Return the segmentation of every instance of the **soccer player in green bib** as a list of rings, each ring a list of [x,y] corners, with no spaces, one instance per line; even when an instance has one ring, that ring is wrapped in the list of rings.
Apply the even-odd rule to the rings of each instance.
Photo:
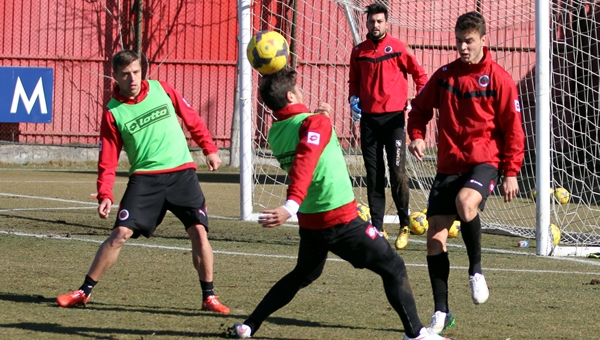
[[[105,273],[116,261],[123,245],[128,239],[143,236],[150,237],[163,219],[167,210],[171,211],[183,224],[191,241],[193,262],[198,274],[203,295],[201,309],[225,314],[229,314],[229,309],[218,301],[213,288],[213,252],[207,236],[208,226],[205,198],[199,185],[196,173],[197,167],[190,154],[185,135],[177,118],[180,117],[194,141],[202,148],[209,170],[217,170],[221,163],[216,146],[203,120],[176,90],[166,82],[151,80],[142,80],[140,57],[132,50],[123,50],[113,55],[112,64],[116,85],[101,122],[97,188],[98,210],[99,216],[104,219],[108,218],[114,199],[112,192],[121,149],[125,149],[130,165],[127,188],[120,202],[116,220],[111,234],[101,245],[81,287],[77,290],[58,296],[57,301],[60,307],[84,306],[91,298],[91,291]]]
[[[445,339],[423,326],[418,316],[413,294],[410,286],[404,261],[393,249],[378,230],[368,222],[358,217],[356,201],[343,154],[329,117],[329,105],[323,103],[314,114],[303,104],[302,95],[296,84],[296,71],[284,69],[274,74],[265,76],[259,90],[264,103],[271,109],[276,120],[268,131],[268,141],[274,155],[290,178],[286,200],[282,206],[264,211],[259,218],[259,223],[266,228],[278,227],[295,214],[298,218],[300,241],[296,267],[274,285],[244,323],[234,324],[233,331],[237,338],[249,338],[255,334],[267,317],[290,302],[299,290],[309,285],[321,275],[329,252],[333,253],[352,264],[356,268],[366,268],[381,276],[387,298],[400,317],[405,331],[404,339],[438,340]]]

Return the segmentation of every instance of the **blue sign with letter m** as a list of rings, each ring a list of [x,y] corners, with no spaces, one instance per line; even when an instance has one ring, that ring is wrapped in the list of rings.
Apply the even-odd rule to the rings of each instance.
[[[50,123],[52,119],[53,77],[53,69],[49,68],[23,67],[0,67],[0,122],[11,123],[25,122],[34,123]]]

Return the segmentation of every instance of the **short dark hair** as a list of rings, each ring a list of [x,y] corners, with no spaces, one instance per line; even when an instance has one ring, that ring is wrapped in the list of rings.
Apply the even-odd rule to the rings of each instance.
[[[367,19],[372,15],[382,13],[384,14],[386,21],[388,21],[388,10],[386,6],[382,4],[378,3],[374,3],[372,4],[367,6],[366,9]]]
[[[480,36],[486,35],[486,27],[485,20],[482,14],[476,11],[472,11],[464,14],[459,17],[456,22],[455,31],[468,31],[466,32],[474,31],[478,32]]]
[[[132,50],[121,50],[115,54],[112,58],[112,67],[114,72],[116,72],[122,68],[129,65],[136,60],[140,60],[140,56],[136,52]]]
[[[295,70],[285,68],[275,73],[264,76],[261,84],[259,87],[259,92],[264,103],[273,111],[280,110],[289,104],[287,97],[288,92],[294,92],[296,84],[296,76],[297,74]]]

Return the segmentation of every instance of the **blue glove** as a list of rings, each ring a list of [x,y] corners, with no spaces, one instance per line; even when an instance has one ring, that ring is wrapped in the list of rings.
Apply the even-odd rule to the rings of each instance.
[[[361,115],[362,110],[358,107],[360,100],[359,98],[353,95],[350,99],[350,106],[352,118],[352,122],[356,123],[360,121]]]

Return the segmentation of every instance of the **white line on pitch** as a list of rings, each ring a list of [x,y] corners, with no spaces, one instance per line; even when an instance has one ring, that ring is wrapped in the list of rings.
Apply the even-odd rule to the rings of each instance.
[[[77,203],[91,205],[96,205],[99,203],[95,202],[87,202],[74,200],[58,199],[60,198],[44,197],[36,196],[24,195],[8,193],[0,193],[0,196],[16,197],[23,198],[37,199],[55,201],[69,203]]]
[[[9,193],[0,193],[0,196],[18,197],[27,198],[47,200],[63,202],[84,204],[91,205],[97,205],[97,203],[88,202],[45,197],[13,194]],[[574,257],[546,257],[549,259],[567,261],[585,264],[600,266],[600,261],[583,259]],[[508,250],[489,248],[482,248],[482,251],[497,253],[519,255],[535,256],[535,254],[526,252]],[[238,220],[240,219],[219,216],[209,215],[212,218],[219,219]],[[447,244],[447,247],[464,248],[464,245],[454,244]],[[298,227],[297,225],[285,224],[281,226],[296,228]],[[417,240],[411,240],[411,242],[421,243],[425,243],[425,241]],[[17,209],[10,209],[8,210],[0,210],[0,212],[14,211]],[[113,208],[119,205],[113,204]],[[389,239],[393,240],[396,239],[392,237]]]
[[[90,183],[90,181],[71,181],[73,180],[66,181],[60,180],[62,181],[56,180],[30,180],[26,181],[18,180],[0,180],[0,183],[66,183]]]
[[[20,232],[13,232],[4,230],[0,230],[0,234],[40,238],[55,239],[59,240],[87,242],[100,244],[104,240],[98,240],[75,237],[66,237],[58,235],[40,234],[35,234]],[[588,272],[545,270],[519,269],[497,268],[486,268],[486,270],[494,271],[515,272],[538,273],[566,274],[571,275],[599,275],[599,272]],[[218,254],[240,256],[266,257],[273,258],[296,259],[297,256],[284,255],[249,253],[241,252],[221,251],[213,249],[213,253]],[[191,248],[171,246],[157,245],[133,242],[130,241],[124,245],[131,246],[182,251],[191,251]],[[406,263],[406,266],[411,267],[426,267],[426,264],[412,264]],[[344,260],[337,258],[328,258],[328,261],[345,262]],[[455,266],[451,267],[455,269],[467,269],[467,267]],[[589,262],[594,264],[594,262]]]
[[[24,211],[41,211],[62,210],[87,210],[96,209],[96,207],[64,207],[60,208],[20,208],[4,209],[0,209],[0,213],[3,212]]]

